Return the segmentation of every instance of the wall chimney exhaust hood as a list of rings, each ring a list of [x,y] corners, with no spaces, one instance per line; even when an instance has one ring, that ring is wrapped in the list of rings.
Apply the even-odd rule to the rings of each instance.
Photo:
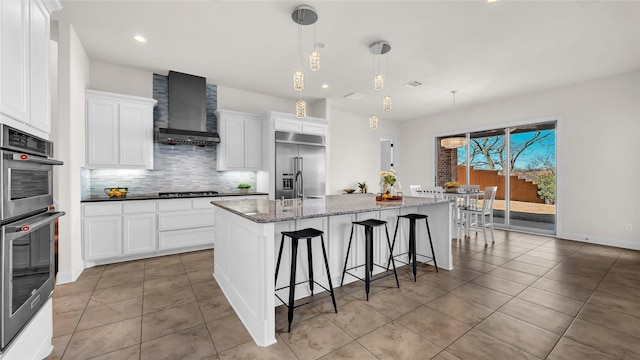
[[[220,142],[220,138],[217,132],[207,132],[206,125],[206,106],[205,102],[206,94],[206,79],[202,77],[170,71],[168,76],[169,92],[169,123],[168,128],[159,128],[158,138],[159,142],[166,143],[172,145],[182,144],[202,146],[213,145]]]

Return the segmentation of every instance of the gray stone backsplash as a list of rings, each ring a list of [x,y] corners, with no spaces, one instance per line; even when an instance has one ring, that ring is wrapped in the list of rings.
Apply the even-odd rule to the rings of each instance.
[[[128,187],[130,195],[137,195],[154,194],[160,192],[193,191],[202,191],[215,190],[221,192],[235,191],[238,183],[249,183],[254,189],[256,185],[256,172],[217,172],[216,167],[216,146],[201,147],[182,145],[173,146],[154,142],[154,170],[85,169],[81,170],[81,191],[82,199],[104,196],[104,188],[119,187]],[[154,108],[154,138],[157,139],[157,128],[168,126],[168,77],[154,73],[153,80],[153,97],[159,102]],[[206,95],[207,119],[207,131],[217,131],[217,120],[214,113],[217,107],[217,85],[207,84]]]

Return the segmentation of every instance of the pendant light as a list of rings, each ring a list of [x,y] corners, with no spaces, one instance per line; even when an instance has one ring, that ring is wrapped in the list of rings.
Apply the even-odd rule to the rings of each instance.
[[[370,115],[369,120],[369,125],[370,129],[377,129],[378,125],[378,119],[376,115]]]
[[[384,77],[381,70],[381,56],[389,53],[391,47],[388,42],[381,40],[371,44],[369,48],[370,52],[374,55],[373,62],[374,86],[374,91],[381,91],[384,87]],[[390,111],[392,107],[392,100],[391,95],[385,95],[383,98],[383,105],[382,107],[383,111]],[[370,129],[377,129],[378,125],[378,117],[374,114],[369,116],[369,125]],[[386,63],[387,71],[388,76],[388,54]],[[376,59],[377,61],[377,67],[376,64]]]
[[[453,112],[452,119],[453,117],[452,123],[454,134],[454,136],[442,139],[441,140],[441,146],[448,149],[455,149],[460,148],[466,146],[467,142],[466,137],[455,136],[455,97],[458,90],[452,90],[451,92],[453,96]]]
[[[302,70],[300,55],[302,45],[301,26],[314,24],[317,20],[318,16],[314,9],[307,5],[300,5],[294,9],[291,15],[292,19],[298,26],[298,69],[294,72],[293,81],[293,89],[301,94],[296,102],[296,117],[301,118],[306,117],[307,108],[306,107],[306,103],[302,98],[302,92],[304,89],[304,73]],[[319,70],[319,54],[316,50],[314,42],[314,51],[310,55],[310,68],[313,72]],[[315,27],[314,29],[314,41],[315,43]]]

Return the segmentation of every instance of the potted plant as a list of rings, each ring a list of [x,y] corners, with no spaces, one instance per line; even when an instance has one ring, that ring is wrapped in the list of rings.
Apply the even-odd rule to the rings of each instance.
[[[251,185],[246,183],[241,183],[237,185],[237,188],[242,192],[248,192],[248,191],[251,187]]]
[[[367,193],[367,187],[366,182],[361,182],[363,183],[358,182],[358,186],[360,190],[360,193]]]
[[[457,192],[457,188],[461,185],[457,182],[446,182],[444,185],[445,191],[448,192],[453,193]]]

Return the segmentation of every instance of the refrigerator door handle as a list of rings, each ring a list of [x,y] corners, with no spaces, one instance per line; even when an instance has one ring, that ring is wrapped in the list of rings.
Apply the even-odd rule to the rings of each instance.
[[[302,170],[303,168],[303,157],[294,157],[294,169],[295,173],[294,184],[294,197],[303,198],[304,182]]]

